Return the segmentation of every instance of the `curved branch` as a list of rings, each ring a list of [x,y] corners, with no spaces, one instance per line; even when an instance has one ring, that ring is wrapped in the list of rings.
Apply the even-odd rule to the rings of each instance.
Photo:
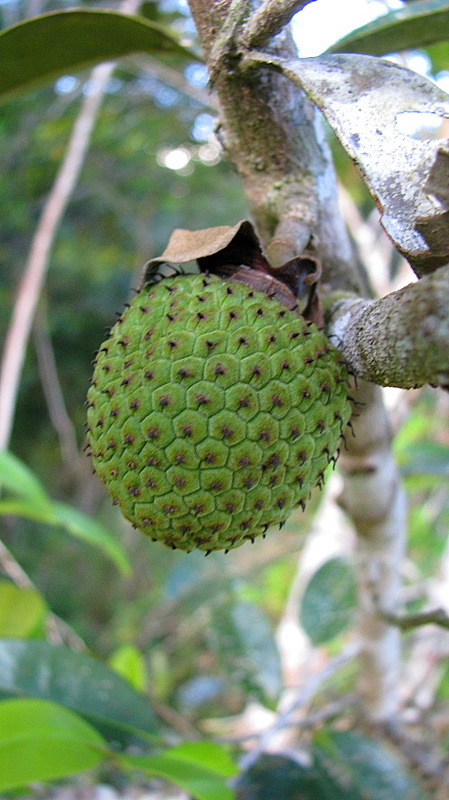
[[[266,0],[254,13],[250,18],[241,36],[240,41],[243,46],[248,49],[262,47],[266,45],[270,39],[279,33],[291,20],[293,16],[307,5],[315,0],[271,0]]]
[[[328,332],[346,359],[351,370],[360,378],[384,386],[395,386],[407,389],[428,383],[449,388],[449,318],[447,310],[449,306],[449,264],[415,282],[376,301],[368,301],[352,297],[329,298],[327,312]]]

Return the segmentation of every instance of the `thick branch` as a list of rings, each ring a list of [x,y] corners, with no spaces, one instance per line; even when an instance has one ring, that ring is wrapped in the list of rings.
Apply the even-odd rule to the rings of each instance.
[[[434,610],[413,614],[409,614],[399,615],[380,611],[380,616],[392,625],[399,627],[402,631],[408,631],[426,625],[432,624],[449,630],[449,617],[444,609],[439,608]]]
[[[253,48],[257,48],[265,46],[271,38],[279,33],[291,20],[293,16],[307,5],[315,0],[265,0],[262,6],[252,15],[247,24],[240,39],[241,44],[248,49]]]
[[[347,360],[350,367],[357,376],[380,385],[410,388],[428,383],[445,387],[449,387],[449,320],[447,312],[449,305],[449,266],[445,266],[416,282],[379,300],[369,301],[353,298],[336,299],[329,307],[329,324],[328,331]]]
[[[325,279],[334,287],[359,292],[361,285],[350,244],[338,211],[335,176],[330,153],[320,123],[317,110],[301,91],[281,75],[256,67],[241,74],[231,51],[226,68],[222,65],[220,73],[214,75],[221,114],[220,138],[227,155],[239,173],[255,222],[272,264],[276,266],[301,253],[309,246],[322,262]],[[208,62],[217,55],[214,46],[220,31],[227,25],[231,7],[229,0],[190,0],[190,5]],[[296,55],[295,47],[288,30],[278,35],[269,50],[285,57]]]
[[[308,248],[322,261],[325,282],[334,290],[364,294],[363,279],[358,271],[338,207],[335,177],[331,159],[315,108],[301,91],[280,75],[254,68],[240,72],[237,58],[230,57],[214,80],[221,110],[221,138],[228,157],[240,175],[253,217],[272,264],[277,266]],[[349,451],[342,463],[345,475],[344,506],[357,528],[359,539],[358,557],[361,610],[360,616],[361,656],[365,680],[359,685],[365,712],[371,719],[384,720],[394,716],[398,703],[398,682],[400,663],[400,636],[398,630],[379,620],[376,605],[370,600],[372,593],[387,597],[385,610],[391,612],[397,607],[405,520],[403,495],[391,454],[389,430],[380,390],[362,383],[359,389],[364,413],[356,422],[357,439],[348,442]],[[229,11],[230,0],[189,0],[202,45],[208,59]],[[295,56],[295,48],[287,31],[276,37],[269,51],[285,58]],[[379,513],[379,496],[386,497]]]
[[[347,436],[347,449],[343,450],[339,463],[344,479],[344,486],[339,503],[352,519],[358,532],[355,556],[358,591],[358,632],[361,642],[359,689],[367,716],[372,720],[381,721],[394,717],[398,706],[399,696],[398,689],[401,664],[400,655],[401,639],[399,631],[379,615],[379,601],[385,614],[395,613],[400,602],[401,570],[404,555],[406,526],[406,499],[391,449],[391,434],[379,387],[362,382],[357,396],[362,403],[357,417],[353,419],[355,436]]]

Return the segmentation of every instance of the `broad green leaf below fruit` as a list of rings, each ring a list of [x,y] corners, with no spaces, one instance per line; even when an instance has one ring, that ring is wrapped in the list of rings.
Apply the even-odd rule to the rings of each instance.
[[[136,53],[145,53],[156,57],[167,56],[174,57],[182,63],[200,59],[198,55],[181,44],[175,34],[158,24],[140,17],[127,15],[118,12],[98,9],[76,9],[53,12],[32,18],[6,29],[0,33],[0,60],[2,67],[0,74],[0,98],[4,99],[17,92],[30,90],[36,85],[53,79],[68,72]]]
[[[223,746],[209,741],[187,741],[175,746],[168,751],[171,757],[175,757],[211,770],[224,778],[232,778],[237,774],[238,770],[237,765],[230,756],[227,749]]]
[[[35,697],[59,703],[81,715],[99,730],[110,741],[126,743],[136,738],[151,739],[158,735],[159,723],[147,698],[131,686],[112,670],[87,654],[73,651],[66,647],[54,646],[44,641],[1,639],[0,644],[0,697]]]
[[[137,691],[144,693],[148,682],[148,677],[144,658],[141,652],[133,645],[123,645],[114,652],[109,660],[109,666],[133,687]]]
[[[295,759],[279,754],[264,754],[238,779],[236,789],[236,800],[299,800],[393,800],[399,797],[403,800],[424,800],[424,794],[419,783],[406,768],[405,764],[380,744],[356,731],[336,731],[325,729],[318,732],[313,739],[307,760]]]
[[[351,800],[392,800],[399,797],[403,800],[424,800],[424,795],[419,782],[409,773],[405,764],[385,747],[357,731],[345,731],[323,730],[314,737],[313,748],[314,762],[318,770],[329,775],[337,785],[346,791]]]
[[[36,589],[19,587],[8,581],[0,581],[0,639],[9,638],[25,638],[35,636],[42,632],[42,627],[47,611],[45,602],[41,594]]]
[[[449,2],[445,0],[412,0],[396,10],[392,11],[357,29],[331,46],[327,52],[334,53],[340,52],[379,55],[422,47],[449,39]]]
[[[194,800],[234,800],[234,792],[226,783],[222,774],[212,767],[200,765],[198,756],[192,758],[186,753],[174,748],[156,755],[144,756],[120,756],[119,763],[124,767],[137,770],[149,776],[156,776],[174,783],[187,791]]]
[[[73,712],[51,702],[37,699],[15,699],[0,702],[0,791],[4,792],[24,787],[30,783],[53,780],[70,776],[93,768],[103,760],[106,743],[102,736],[90,725]]]
[[[69,533],[102,551],[105,556],[109,558],[124,575],[130,575],[131,566],[119,542],[101,524],[69,505],[53,501],[32,471],[15,456],[11,453],[3,451],[0,455],[0,488],[6,489],[7,494],[0,499],[0,515],[17,516],[53,526],[60,526]]]
[[[36,476],[23,462],[10,452],[1,449],[0,454],[0,488],[5,489],[12,493],[21,497],[35,507],[44,511],[48,511],[49,499],[44,488]]]

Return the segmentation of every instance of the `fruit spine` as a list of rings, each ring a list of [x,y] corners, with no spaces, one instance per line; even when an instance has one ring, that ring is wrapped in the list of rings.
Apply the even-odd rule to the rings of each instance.
[[[114,502],[135,527],[174,549],[228,550],[265,533],[269,526],[284,523],[294,506],[304,506],[312,488],[323,483],[325,470],[335,458],[341,436],[351,412],[347,394],[347,371],[339,353],[316,327],[265,294],[242,283],[213,275],[193,274],[166,278],[141,290],[117,322],[99,351],[88,399],[88,443],[95,468]]]

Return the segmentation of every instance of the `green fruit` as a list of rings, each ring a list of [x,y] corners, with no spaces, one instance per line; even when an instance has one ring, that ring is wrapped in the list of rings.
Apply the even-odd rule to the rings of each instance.
[[[334,455],[351,412],[347,394],[347,373],[340,354],[317,328],[266,295],[238,282],[200,274],[171,277],[144,288],[133,300],[100,349],[88,398],[88,440],[95,469],[127,520],[154,539],[174,548],[212,550],[233,548],[264,533],[270,525],[283,523],[295,506],[304,505],[312,488],[322,483],[325,469]]]

